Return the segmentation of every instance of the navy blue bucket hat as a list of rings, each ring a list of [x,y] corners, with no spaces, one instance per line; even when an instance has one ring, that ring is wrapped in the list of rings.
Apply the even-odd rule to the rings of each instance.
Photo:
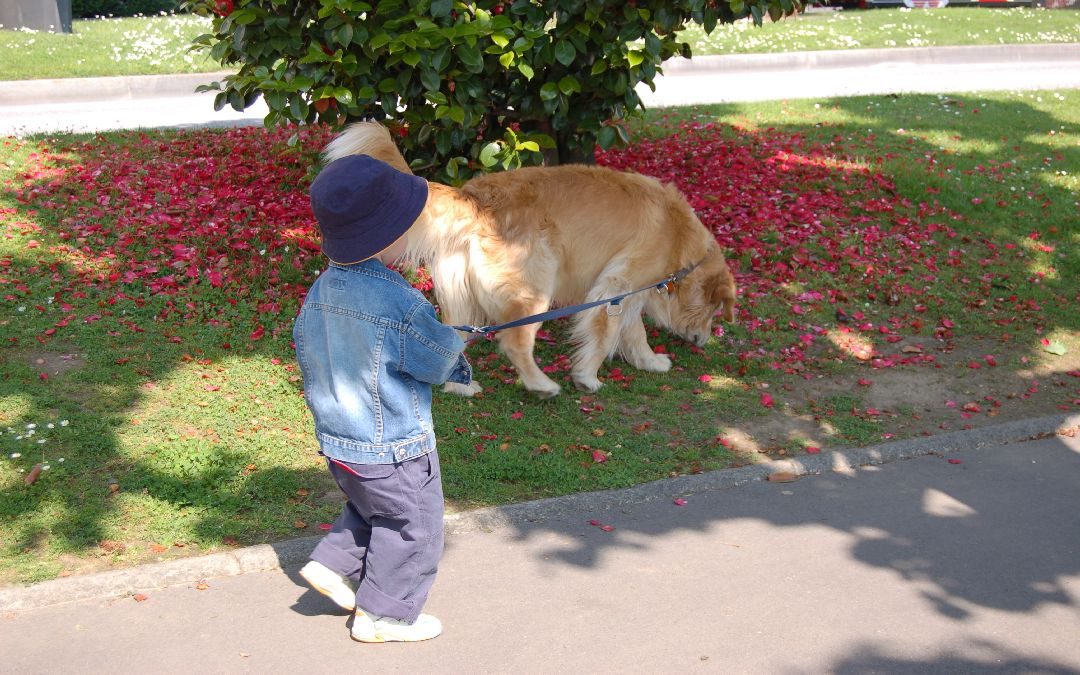
[[[322,251],[331,261],[341,264],[351,264],[371,258],[388,247],[405,234],[419,216],[426,204],[428,189],[426,180],[397,170],[385,163],[366,155],[351,155],[336,160],[327,165],[312,182],[309,193],[312,208],[322,234]]]

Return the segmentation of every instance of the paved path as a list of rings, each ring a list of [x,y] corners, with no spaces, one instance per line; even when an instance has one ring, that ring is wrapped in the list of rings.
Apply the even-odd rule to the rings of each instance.
[[[641,86],[639,92],[648,108],[689,104],[917,92],[961,92],[1058,88],[1080,88],[1080,44],[833,51],[784,54],[716,56],[669,62],[665,75],[657,80],[655,93]],[[267,110],[261,100],[246,111],[213,111],[213,93],[193,94],[195,87],[221,75],[159,76],[16,82],[0,82],[0,135],[55,131],[94,131],[125,128],[260,124]]]
[[[296,560],[278,569],[209,580],[202,591],[193,582],[145,592],[147,599],[99,599],[0,614],[3,673],[335,673],[354,671],[417,673],[624,673],[628,672],[807,673],[909,672],[914,673],[1080,673],[1080,438],[1063,435],[1013,442],[991,440],[1023,437],[1036,427],[1013,426],[921,441],[919,454],[880,450],[817,456],[812,472],[789,484],[760,481],[725,488],[715,475],[655,483],[647,488],[557,500],[512,521],[454,531],[427,609],[444,620],[445,633],[433,642],[410,645],[362,645],[347,638],[348,616],[302,584]],[[1057,428],[1080,428],[1080,415],[1063,419]],[[615,527],[610,533],[588,523],[594,519]],[[874,457],[886,463],[851,468]]]

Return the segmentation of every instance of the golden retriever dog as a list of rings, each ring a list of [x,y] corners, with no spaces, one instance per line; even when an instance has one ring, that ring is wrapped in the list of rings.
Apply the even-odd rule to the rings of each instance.
[[[649,177],[594,166],[568,165],[554,167],[531,167],[480,176],[457,188],[430,182],[427,206],[407,235],[408,256],[429,267],[443,322],[449,325],[495,325],[563,306],[603,299],[651,285],[689,266],[697,265],[682,281],[659,291],[649,290],[624,298],[616,311],[601,305],[573,316],[571,378],[579,388],[593,393],[602,386],[597,374],[605,359],[619,355],[637,369],[664,373],[672,367],[669,356],[652,352],[641,315],[700,347],[711,337],[716,314],[732,322],[737,288],[717,242],[676,188]],[[375,121],[354,123],[329,143],[323,154],[327,162],[351,154],[367,154],[405,172],[412,173],[386,128]],[[532,352],[539,323],[499,331],[500,347],[513,363],[526,389],[544,398],[556,396],[561,388],[539,368]],[[475,382],[469,387],[450,384],[446,390],[470,396],[481,389]]]

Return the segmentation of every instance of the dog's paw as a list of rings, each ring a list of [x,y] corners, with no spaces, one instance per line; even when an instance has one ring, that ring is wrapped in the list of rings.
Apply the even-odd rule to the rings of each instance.
[[[602,384],[595,374],[588,376],[573,376],[574,383],[578,389],[586,392],[593,393],[599,390],[602,386]]]
[[[536,396],[541,399],[550,399],[560,394],[562,388],[553,382],[551,381],[550,386],[545,386],[541,388],[529,389]]]
[[[658,354],[654,353],[643,359],[642,358],[641,363],[634,365],[641,370],[653,372],[667,372],[671,369],[672,365],[670,356],[666,354]]]
[[[459,383],[449,382],[444,385],[444,392],[467,397],[472,397],[484,389],[477,381],[473,380],[467,385],[463,385]]]

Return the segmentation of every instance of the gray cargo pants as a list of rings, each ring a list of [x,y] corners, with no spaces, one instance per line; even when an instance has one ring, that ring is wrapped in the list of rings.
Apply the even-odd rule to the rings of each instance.
[[[310,558],[357,583],[356,605],[368,614],[413,622],[419,616],[435,578],[444,543],[443,522],[444,506],[438,453],[433,452],[396,464],[352,464],[328,458],[329,470],[348,499],[341,515],[311,554]]]

